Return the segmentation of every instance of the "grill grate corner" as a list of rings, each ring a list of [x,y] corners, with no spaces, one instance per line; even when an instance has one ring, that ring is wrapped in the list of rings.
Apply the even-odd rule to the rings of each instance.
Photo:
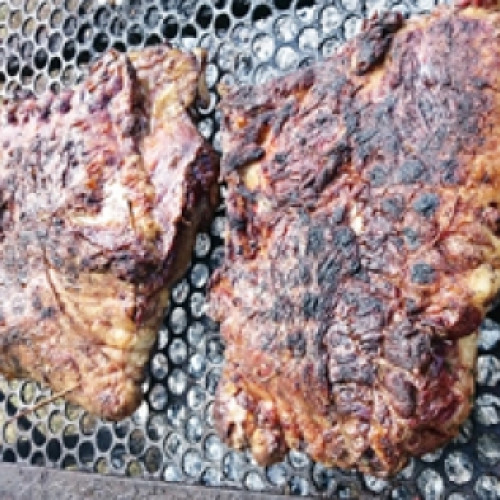
[[[212,402],[222,366],[224,349],[216,325],[204,315],[204,289],[211,272],[223,261],[222,234],[225,221],[221,206],[208,232],[198,234],[189,270],[172,290],[171,302],[150,361],[143,386],[145,401],[131,417],[116,423],[103,421],[64,401],[55,401],[11,422],[10,418],[48,396],[49,392],[30,380],[0,381],[0,460],[34,465],[150,479],[298,495],[319,495],[355,498],[365,494],[396,499],[424,498],[430,499],[500,498],[500,325],[488,318],[481,328],[477,394],[474,412],[464,425],[458,438],[443,449],[413,461],[393,480],[387,481],[364,475],[325,468],[299,452],[290,452],[285,461],[266,468],[258,467],[247,452],[234,452],[221,443],[213,428]],[[212,95],[209,105],[198,110],[199,131],[220,150],[216,87],[217,83],[259,83],[327,56],[359,30],[363,19],[380,9],[395,9],[409,16],[434,8],[434,0],[273,0],[215,0],[211,1],[133,0],[113,4],[92,0],[13,0],[0,2],[0,94],[11,95],[24,88],[36,93],[71,85],[84,75],[89,63],[111,47],[124,51],[166,41],[189,50],[198,45],[208,50],[207,81]]]

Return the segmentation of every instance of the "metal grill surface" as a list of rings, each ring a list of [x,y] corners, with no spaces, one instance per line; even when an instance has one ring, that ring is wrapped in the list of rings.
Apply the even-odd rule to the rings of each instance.
[[[28,414],[24,411],[51,394],[32,381],[0,381],[0,460],[97,473],[298,495],[325,495],[354,499],[364,494],[399,499],[422,498],[427,499],[500,498],[500,325],[490,318],[484,321],[481,331],[476,403],[472,416],[464,425],[459,437],[445,448],[413,461],[391,482],[320,466],[301,453],[291,452],[284,462],[265,468],[256,466],[249,454],[231,451],[220,442],[213,429],[212,402],[225,354],[216,325],[204,315],[205,287],[210,274],[224,259],[221,236],[225,221],[222,206],[207,233],[198,234],[189,270],[172,291],[171,302],[148,367],[142,406],[129,418],[115,424],[99,420],[73,405],[58,400]],[[236,0],[192,1],[168,0],[132,1],[118,5],[88,0],[12,0],[0,2],[0,94],[11,95],[20,87],[39,93],[49,88],[55,91],[80,79],[90,62],[112,46],[122,51],[168,41],[185,49],[202,46],[210,52],[207,79],[211,94],[210,106],[199,110],[199,131],[219,148],[216,84],[220,83],[258,83],[328,56],[360,29],[362,20],[380,8],[398,10],[410,16],[434,8],[433,0],[336,0],[332,2],[304,0]]]

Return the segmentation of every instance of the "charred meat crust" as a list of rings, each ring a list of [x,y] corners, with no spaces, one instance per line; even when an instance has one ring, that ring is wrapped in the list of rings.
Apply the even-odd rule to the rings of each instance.
[[[438,9],[434,14],[406,23],[392,13],[370,21],[363,32],[327,61],[256,87],[227,90],[222,102],[222,178],[228,182],[227,206],[229,223],[224,267],[213,277],[209,305],[227,343],[225,367],[216,402],[217,427],[228,444],[237,447],[250,447],[260,464],[277,460],[290,448],[302,448],[320,462],[386,476],[399,470],[411,455],[424,453],[452,438],[471,409],[475,345],[473,335],[500,286],[497,218],[500,187],[498,171],[500,120],[500,54],[498,42],[500,14],[495,11]],[[462,61],[477,61],[472,69]]]

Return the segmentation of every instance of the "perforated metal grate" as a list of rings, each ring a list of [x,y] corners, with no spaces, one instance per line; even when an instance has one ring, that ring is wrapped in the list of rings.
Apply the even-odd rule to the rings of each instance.
[[[133,416],[118,423],[104,422],[61,400],[11,421],[12,417],[50,394],[32,381],[0,381],[0,457],[5,461],[146,478],[296,494],[327,494],[352,499],[366,492],[395,499],[410,499],[418,495],[425,499],[500,498],[500,325],[490,320],[485,321],[481,334],[476,407],[457,440],[445,448],[412,463],[392,482],[326,468],[312,462],[304,454],[292,451],[284,462],[265,468],[257,467],[248,454],[231,451],[220,442],[213,429],[212,402],[223,361],[223,348],[216,325],[204,316],[204,289],[211,272],[223,259],[221,234],[225,221],[222,207],[212,224],[210,232],[198,234],[190,269],[172,291],[171,303],[150,362],[144,387],[145,401]],[[409,15],[433,8],[433,1],[339,0],[328,2],[277,0],[272,2],[244,0],[186,1],[131,1],[116,7],[92,1],[62,0],[12,0],[0,3],[0,91],[8,96],[21,87],[38,92],[72,84],[84,74],[88,63],[112,46],[124,51],[165,41],[189,49],[199,45],[210,51],[207,78],[211,93],[211,103],[199,112],[199,131],[219,148],[216,83],[260,82],[327,56],[359,30],[362,20],[381,7],[399,10]]]

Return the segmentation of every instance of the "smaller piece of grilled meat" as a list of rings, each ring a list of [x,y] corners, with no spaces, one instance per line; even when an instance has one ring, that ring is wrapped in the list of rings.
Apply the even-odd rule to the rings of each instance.
[[[0,250],[0,371],[8,377],[29,377],[48,385],[56,392],[68,390],[66,398],[101,416],[115,420],[129,415],[141,401],[140,382],[168,300],[169,288],[188,266],[197,227],[209,218],[218,201],[218,156],[200,135],[187,112],[203,90],[204,53],[190,54],[162,45],[126,55],[111,51],[93,65],[87,78],[73,89],[4,104],[0,111],[0,199],[1,203]]]
[[[476,351],[475,332],[500,287],[500,13],[471,8],[460,11],[443,8],[428,16],[406,22],[394,13],[370,20],[364,31],[328,60],[258,87],[246,87],[228,92],[222,101],[223,177],[228,183],[226,262],[212,283],[209,305],[227,343],[226,360],[214,410],[217,427],[227,443],[236,448],[250,447],[258,463],[265,464],[281,459],[290,448],[301,448],[317,461],[382,476],[397,472],[412,457],[441,446],[456,435],[472,404]]]

